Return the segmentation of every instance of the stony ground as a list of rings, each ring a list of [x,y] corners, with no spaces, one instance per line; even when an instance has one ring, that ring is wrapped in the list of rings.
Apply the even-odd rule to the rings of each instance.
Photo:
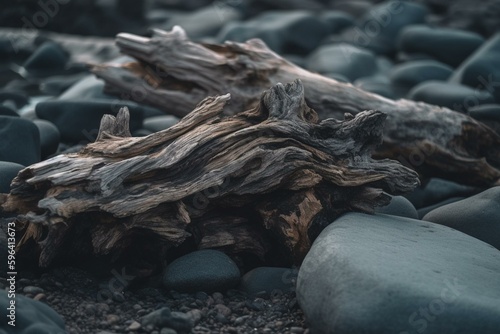
[[[64,318],[67,332],[73,334],[98,333],[102,334],[115,333],[129,333],[176,334],[173,329],[156,327],[144,325],[143,317],[154,311],[166,307],[173,312],[181,312],[184,316],[181,321],[193,321],[192,333],[308,333],[303,314],[298,306],[294,293],[251,298],[238,290],[230,290],[224,293],[216,292],[209,294],[202,292],[191,294],[183,294],[158,288],[137,286],[115,294],[111,299],[108,288],[114,285],[120,286],[114,277],[100,279],[83,270],[68,267],[53,270],[38,276],[25,272],[18,281],[18,292],[23,295],[44,302],[50,306]],[[7,282],[2,278],[0,282],[5,286]]]

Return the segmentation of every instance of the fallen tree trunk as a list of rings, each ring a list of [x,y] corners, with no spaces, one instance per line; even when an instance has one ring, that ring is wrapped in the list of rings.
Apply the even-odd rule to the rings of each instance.
[[[329,119],[319,122],[317,114],[305,104],[303,85],[298,80],[292,84],[278,84],[263,94],[259,104],[251,109],[231,117],[222,116],[223,108],[229,106],[230,94],[206,98],[193,111],[171,128],[143,137],[129,137],[127,110],[121,109],[116,118],[108,114],[103,118],[97,140],[76,154],[60,155],[23,169],[12,183],[10,194],[3,196],[3,212],[18,212],[16,220],[22,236],[18,244],[18,250],[36,247],[40,266],[46,266],[61,257],[75,257],[83,254],[108,255],[118,258],[132,248],[141,256],[159,256],[164,250],[191,241],[199,248],[217,248],[232,253],[250,253],[264,259],[276,246],[283,255],[282,261],[300,262],[307,252],[314,237],[337,216],[348,211],[372,212],[374,207],[388,203],[388,197],[383,191],[395,194],[411,191],[418,183],[417,173],[393,160],[374,160],[370,157],[372,148],[381,142],[385,114],[378,111],[366,111],[353,116],[348,114],[344,121]]]
[[[229,115],[255,107],[262,91],[280,82],[290,82],[300,77],[305,87],[306,102],[318,113],[320,119],[333,118],[342,119],[344,112],[355,114],[365,110],[380,110],[388,115],[384,133],[384,143],[375,151],[375,157],[396,159],[419,172],[423,177],[440,177],[472,185],[487,186],[500,183],[500,136],[483,124],[466,115],[448,109],[409,100],[393,101],[305,70],[287,61],[268,49],[262,41],[254,39],[244,43],[227,42],[221,45],[200,44],[190,41],[181,28],[176,27],[170,32],[155,30],[152,39],[128,34],[119,34],[115,42],[122,53],[136,58],[137,62],[120,65],[106,64],[92,66],[92,72],[105,80],[107,92],[120,95],[124,99],[131,99],[137,102],[150,104],[179,117],[186,115],[204,96],[230,93],[234,101],[224,110]]]

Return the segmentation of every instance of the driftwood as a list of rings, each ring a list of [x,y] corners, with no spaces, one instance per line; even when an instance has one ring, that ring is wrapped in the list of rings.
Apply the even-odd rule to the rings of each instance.
[[[143,137],[128,137],[128,111],[122,108],[115,119],[111,114],[103,117],[97,140],[78,153],[58,156],[25,168],[13,181],[10,194],[0,197],[4,212],[16,212],[20,238],[18,250],[36,249],[40,266],[46,266],[63,257],[75,258],[86,254],[107,255],[116,259],[132,248],[145,257],[162,254],[170,248],[189,243],[195,248],[216,248],[234,254],[247,253],[265,259],[272,250],[281,256],[281,261],[300,262],[310,247],[311,241],[334,218],[347,211],[372,212],[374,207],[388,203],[388,197],[383,191],[395,194],[411,191],[418,183],[418,176],[414,171],[390,159],[374,160],[370,157],[372,148],[381,142],[383,124],[387,116],[379,111],[365,111],[354,116],[347,114],[345,120],[326,119],[320,122],[316,113],[306,105],[302,83],[296,81],[291,84],[278,84],[263,94],[259,104],[253,108],[230,117],[222,116],[223,108],[240,104],[228,94],[204,99],[193,111],[171,128]]]
[[[155,106],[169,113],[182,117],[192,110],[194,106],[206,96],[230,93],[233,99],[224,111],[229,115],[254,107],[258,102],[262,91],[280,82],[290,82],[300,77],[304,85],[306,102],[318,113],[320,119],[333,118],[342,119],[344,113],[356,114],[365,110],[379,110],[388,115],[384,133],[384,143],[375,151],[375,157],[396,159],[419,172],[423,177],[440,177],[472,185],[487,186],[500,183],[500,136],[483,124],[466,115],[447,109],[423,103],[406,100],[393,101],[302,69],[287,61],[268,49],[262,41],[254,39],[244,43],[227,42],[221,45],[201,44],[190,41],[181,28],[176,27],[170,32],[155,30],[151,39],[128,34],[118,34],[116,42],[121,52],[136,58],[138,61],[121,65],[107,64],[92,66],[92,71],[106,81],[106,91],[118,94],[124,99],[130,99]]]

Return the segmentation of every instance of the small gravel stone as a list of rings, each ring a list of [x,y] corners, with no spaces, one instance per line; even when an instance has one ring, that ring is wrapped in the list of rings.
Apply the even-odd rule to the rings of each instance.
[[[23,288],[23,293],[27,294],[31,294],[35,295],[41,293],[45,292],[44,291],[43,289],[35,286],[27,286]]]
[[[136,331],[141,328],[141,324],[139,322],[135,321],[134,321],[128,326],[127,330]]]

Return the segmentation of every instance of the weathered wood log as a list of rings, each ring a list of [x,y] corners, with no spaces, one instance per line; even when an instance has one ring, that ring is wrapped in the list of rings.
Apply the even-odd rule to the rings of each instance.
[[[229,106],[230,94],[204,99],[193,111],[171,128],[143,137],[128,137],[128,111],[124,107],[116,117],[109,115],[103,117],[97,140],[78,153],[58,156],[25,168],[13,181],[10,194],[3,196],[2,210],[19,213],[16,219],[22,237],[18,244],[18,249],[37,247],[40,266],[46,266],[61,256],[76,256],[88,252],[98,255],[111,255],[116,258],[138,243],[151,250],[148,254],[161,254],[165,250],[189,241],[199,248],[217,248],[232,253],[248,252],[264,259],[272,249],[278,248],[284,261],[300,262],[307,252],[314,237],[337,216],[348,211],[372,212],[374,207],[388,203],[388,197],[383,191],[395,194],[411,191],[418,183],[418,176],[414,171],[390,159],[375,160],[370,157],[372,149],[381,142],[383,124],[387,116],[379,111],[365,111],[344,120],[327,119],[320,122],[316,113],[305,104],[303,86],[298,80],[291,84],[278,84],[263,94],[259,104],[253,108],[230,117],[222,115],[223,109]]]
[[[128,34],[118,34],[116,42],[122,53],[135,57],[138,61],[121,65],[106,64],[92,66],[92,72],[105,80],[107,92],[118,94],[123,98],[153,105],[169,113],[182,117],[207,95],[231,94],[233,101],[224,111],[229,115],[254,107],[258,102],[262,91],[279,82],[290,82],[297,78],[301,79],[305,87],[306,102],[318,113],[320,119],[333,118],[342,119],[344,113],[355,114],[365,110],[380,110],[388,115],[384,133],[384,143],[375,151],[375,157],[396,159],[419,172],[423,177],[440,177],[472,185],[487,186],[500,183],[500,136],[483,124],[466,115],[447,109],[423,103],[406,100],[393,101],[305,70],[287,61],[268,49],[262,41],[255,39],[243,43],[227,42],[221,45],[201,44],[190,41],[181,28],[176,27],[170,32],[155,30],[151,39]]]

